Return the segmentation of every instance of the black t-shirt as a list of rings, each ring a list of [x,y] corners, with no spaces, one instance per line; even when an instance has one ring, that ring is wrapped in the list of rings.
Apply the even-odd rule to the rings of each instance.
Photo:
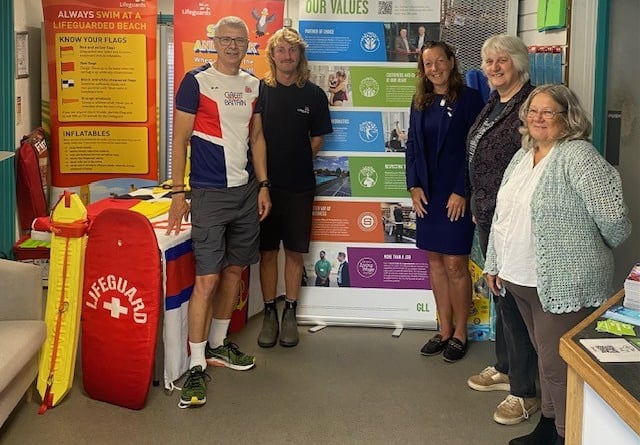
[[[487,121],[492,121],[496,119],[502,112],[506,107],[508,103],[509,102],[496,102],[492,108],[491,109],[487,117]]]
[[[261,89],[260,100],[262,107],[262,122],[267,148],[267,164],[268,176],[272,183],[273,188],[297,192],[314,190],[315,182],[310,137],[325,135],[332,132],[332,128],[326,93],[316,85],[308,81],[301,89],[295,85],[287,86],[277,83],[276,87],[270,87],[263,83]]]

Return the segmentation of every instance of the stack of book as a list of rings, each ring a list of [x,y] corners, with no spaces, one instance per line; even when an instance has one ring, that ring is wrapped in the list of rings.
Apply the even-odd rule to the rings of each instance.
[[[620,322],[632,324],[640,327],[640,310],[632,309],[622,305],[617,304],[610,307],[603,315],[606,319],[607,318],[620,321]]]
[[[623,304],[617,304],[609,308],[603,315],[606,318],[617,320],[624,323],[629,323],[640,327],[640,263],[636,263],[633,267],[625,281],[624,287],[625,293]]]
[[[634,266],[625,281],[624,288],[625,292],[625,296],[623,305],[627,308],[640,311],[640,263],[634,264]]]

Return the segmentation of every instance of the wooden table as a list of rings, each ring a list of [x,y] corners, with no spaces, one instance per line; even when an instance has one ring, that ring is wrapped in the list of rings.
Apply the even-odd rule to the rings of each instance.
[[[588,317],[564,335],[560,341],[560,355],[568,363],[566,432],[566,445],[581,445],[591,443],[588,436],[583,436],[583,427],[591,421],[590,414],[584,410],[585,390],[594,392],[605,402],[612,415],[620,419],[620,429],[626,440],[625,445],[633,445],[640,444],[640,363],[601,363],[584,348],[579,340],[585,338],[616,337],[612,334],[600,333],[595,330],[596,322],[609,307],[621,302],[624,292],[620,291]],[[611,430],[603,433],[603,437],[612,437],[615,424]],[[636,327],[636,332],[640,331],[640,327]]]

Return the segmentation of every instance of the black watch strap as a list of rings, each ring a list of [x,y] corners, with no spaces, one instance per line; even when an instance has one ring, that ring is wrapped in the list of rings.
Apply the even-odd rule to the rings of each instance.
[[[268,180],[259,181],[258,184],[258,188],[264,188],[271,189],[271,181],[267,179]]]

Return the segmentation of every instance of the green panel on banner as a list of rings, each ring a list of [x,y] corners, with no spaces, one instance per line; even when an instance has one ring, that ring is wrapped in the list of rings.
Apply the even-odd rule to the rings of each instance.
[[[379,67],[351,66],[350,71],[353,100],[353,105],[359,107],[409,107],[415,90],[415,78],[416,68],[387,66]]]
[[[350,175],[352,196],[357,197],[379,197],[408,198],[408,194],[406,186],[405,161],[405,157],[349,157]]]

